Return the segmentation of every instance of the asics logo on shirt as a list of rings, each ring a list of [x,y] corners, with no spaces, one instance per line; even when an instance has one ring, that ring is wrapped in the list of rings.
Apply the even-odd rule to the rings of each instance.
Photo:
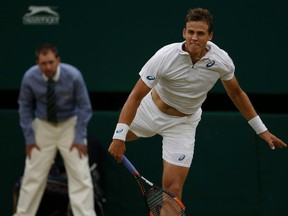
[[[155,80],[155,77],[151,75],[150,75],[146,77],[148,80]]]
[[[180,161],[184,160],[185,156],[186,155],[183,155],[179,157],[178,160]]]
[[[116,130],[116,133],[120,133],[123,132],[123,129],[120,129]]]
[[[212,67],[215,63],[215,61],[213,60],[211,61],[205,65],[207,66],[205,67]]]

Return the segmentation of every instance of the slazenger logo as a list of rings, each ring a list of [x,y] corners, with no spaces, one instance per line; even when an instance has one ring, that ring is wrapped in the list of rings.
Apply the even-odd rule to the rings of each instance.
[[[183,155],[179,157],[178,160],[180,161],[184,160],[185,156],[186,155]]]
[[[46,6],[36,6],[32,5],[28,7],[28,9],[30,12],[25,14],[23,17],[23,24],[26,25],[55,25],[59,24],[60,17],[58,12],[54,11],[56,10],[54,9],[58,7]]]
[[[123,129],[120,129],[116,130],[116,133],[120,133],[123,132]]]
[[[213,60],[211,61],[205,65],[207,66],[205,67],[212,67],[215,63],[215,61]]]
[[[155,77],[151,75],[146,77],[148,80],[155,80]]]

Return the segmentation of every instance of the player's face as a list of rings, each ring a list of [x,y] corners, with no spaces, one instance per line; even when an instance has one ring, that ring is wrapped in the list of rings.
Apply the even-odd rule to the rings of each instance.
[[[202,21],[191,21],[186,23],[186,27],[183,30],[183,36],[186,41],[185,44],[185,50],[192,54],[197,54],[201,53],[206,49],[206,45],[207,41],[211,40],[213,35],[213,32],[209,33],[207,23]]]
[[[57,72],[57,68],[60,62],[60,58],[55,56],[56,55],[52,52],[48,52],[48,53],[44,55],[45,54],[40,54],[38,58],[37,64],[38,64],[41,70],[48,78],[52,78],[56,73]]]

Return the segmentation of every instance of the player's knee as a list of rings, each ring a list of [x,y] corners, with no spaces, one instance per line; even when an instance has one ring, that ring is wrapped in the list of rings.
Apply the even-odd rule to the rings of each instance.
[[[176,197],[181,198],[182,194],[182,186],[181,186],[177,184],[173,184],[167,187],[164,186],[164,188],[165,188],[170,192],[176,196]]]

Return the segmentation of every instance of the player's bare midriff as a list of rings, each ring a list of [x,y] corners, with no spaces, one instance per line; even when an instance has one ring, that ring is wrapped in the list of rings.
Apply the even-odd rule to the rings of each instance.
[[[165,103],[159,96],[156,90],[154,89],[152,89],[152,99],[153,101],[160,111],[168,115],[183,117],[185,116],[189,116],[189,114],[185,114],[170,106]]]

